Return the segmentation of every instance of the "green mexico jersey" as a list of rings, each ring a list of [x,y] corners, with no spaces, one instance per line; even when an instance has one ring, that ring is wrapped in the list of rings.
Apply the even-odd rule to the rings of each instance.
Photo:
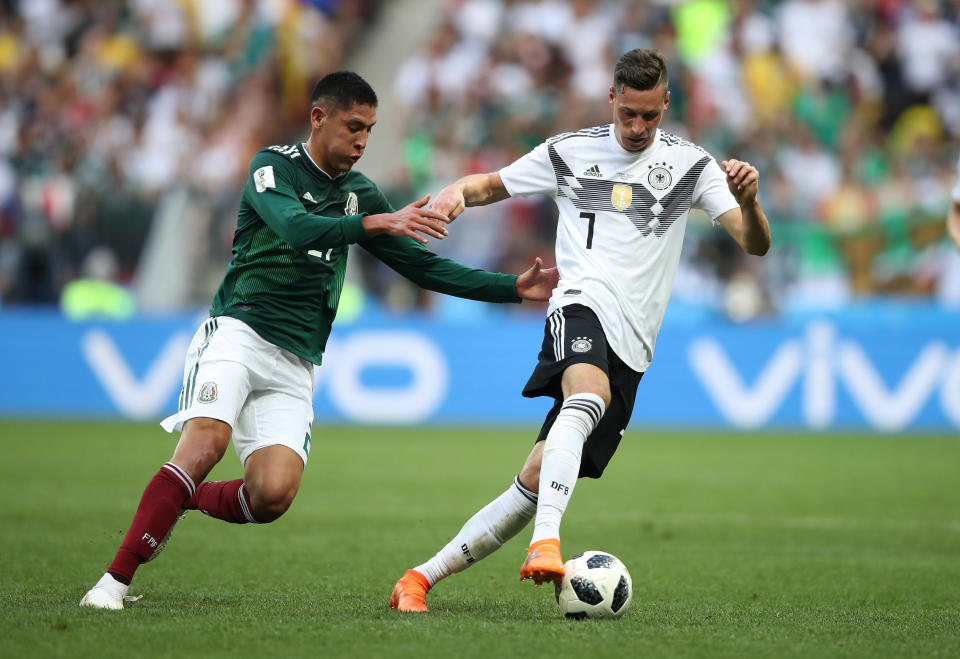
[[[476,270],[436,255],[411,238],[385,235],[370,237],[361,225],[364,216],[394,211],[377,186],[362,174],[352,170],[333,178],[316,166],[303,144],[270,147],[257,153],[250,163],[250,175],[244,185],[230,264],[214,298],[210,315],[235,317],[249,325],[266,340],[319,365],[336,313],[344,279],[349,244],[358,244],[405,277],[424,288],[461,297],[491,302],[519,302],[515,286],[516,276]]]

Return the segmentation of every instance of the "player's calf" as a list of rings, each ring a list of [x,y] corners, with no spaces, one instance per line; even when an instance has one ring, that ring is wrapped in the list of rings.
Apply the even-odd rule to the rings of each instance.
[[[251,501],[241,478],[230,481],[213,481],[201,483],[197,488],[193,497],[185,504],[185,508],[199,510],[209,516],[232,523],[242,524],[247,523],[255,523],[259,521],[253,516]]]
[[[181,509],[173,523],[149,556],[144,562],[149,562],[157,558],[169,542],[172,532],[178,521],[183,520],[186,516],[186,510]]]
[[[129,584],[139,565],[152,559],[167,541],[169,532],[178,519],[185,502],[194,494],[195,486],[192,478],[172,461],[164,464],[147,485],[128,531],[108,571],[122,582]]]
[[[262,523],[269,523],[281,517],[290,507],[296,495],[297,489],[292,489],[256,490],[250,492],[250,498],[251,512],[256,521]]]
[[[244,487],[249,497],[250,511],[257,522],[264,523],[272,522],[284,514],[290,507],[299,489],[304,463],[301,457],[287,446],[281,445],[272,445],[254,451],[247,461],[244,474]]]

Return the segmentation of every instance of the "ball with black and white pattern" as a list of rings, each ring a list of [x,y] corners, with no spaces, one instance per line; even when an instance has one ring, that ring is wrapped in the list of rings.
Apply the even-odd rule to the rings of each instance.
[[[632,599],[632,580],[624,563],[610,553],[591,550],[573,556],[564,565],[565,573],[563,581],[555,587],[557,602],[561,610],[567,618],[620,618],[628,608]]]

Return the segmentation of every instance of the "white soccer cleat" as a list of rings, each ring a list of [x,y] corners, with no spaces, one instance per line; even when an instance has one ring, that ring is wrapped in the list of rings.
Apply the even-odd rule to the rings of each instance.
[[[100,587],[95,587],[84,595],[79,605],[85,607],[102,609],[117,610],[123,609],[123,599],[116,597],[105,589]]]
[[[85,594],[80,603],[81,607],[115,610],[120,610],[124,608],[123,603],[125,599],[129,586],[119,582],[111,575],[107,573],[98,581],[96,585]]]

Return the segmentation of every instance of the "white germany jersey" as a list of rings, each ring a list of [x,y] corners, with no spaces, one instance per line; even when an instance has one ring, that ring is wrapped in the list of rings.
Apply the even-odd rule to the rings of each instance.
[[[511,197],[541,193],[551,196],[559,208],[559,223],[555,250],[560,279],[550,301],[549,312],[569,304],[583,304],[596,312],[612,349],[632,369],[643,372],[649,366],[681,254],[682,243],[690,207],[702,208],[712,220],[739,205],[727,187],[725,175],[714,159],[700,147],[658,129],[653,143],[640,153],[627,151],[617,142],[612,124],[554,136],[498,173]]]

